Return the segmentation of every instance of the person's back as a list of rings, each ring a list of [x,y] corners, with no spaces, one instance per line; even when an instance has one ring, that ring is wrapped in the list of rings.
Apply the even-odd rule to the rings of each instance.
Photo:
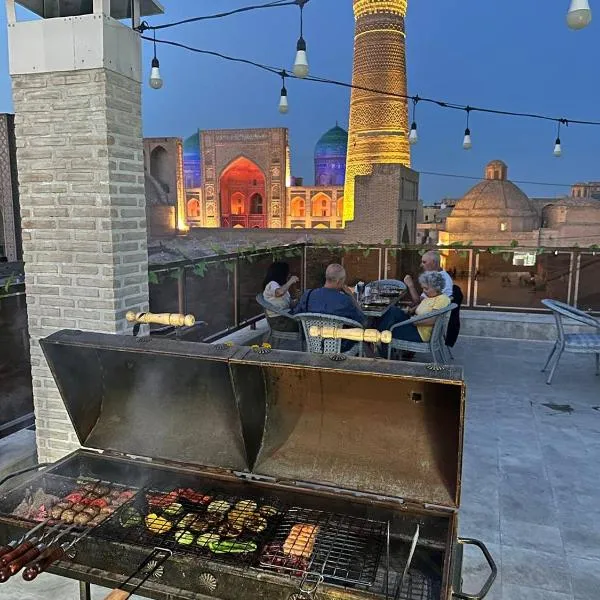
[[[308,290],[303,295],[294,312],[295,314],[308,313],[315,313],[326,314],[348,318],[361,323],[365,322],[365,316],[359,308],[351,293],[345,292],[345,272],[341,265],[329,265],[326,277],[326,282],[324,287]]]

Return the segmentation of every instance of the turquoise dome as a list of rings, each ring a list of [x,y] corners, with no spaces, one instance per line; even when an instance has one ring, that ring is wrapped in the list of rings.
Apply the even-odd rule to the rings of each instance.
[[[315,148],[315,158],[346,157],[348,142],[348,132],[337,125],[325,133],[318,141]]]
[[[189,154],[200,154],[200,139],[199,132],[196,133],[189,137],[185,140],[183,145],[184,153]]]

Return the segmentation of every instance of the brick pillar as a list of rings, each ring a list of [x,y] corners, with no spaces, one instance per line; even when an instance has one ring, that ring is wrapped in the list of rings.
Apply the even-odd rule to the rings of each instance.
[[[68,52],[57,57],[52,54],[60,43],[54,35],[44,57],[24,57],[20,51],[25,37],[33,34],[26,23],[16,25],[17,31],[9,30],[22,224],[33,385],[39,460],[56,460],[77,446],[77,440],[56,386],[39,346],[39,339],[65,327],[108,333],[124,333],[127,328],[125,314],[127,310],[148,311],[147,247],[141,119],[141,92],[139,54],[139,40],[136,34],[108,16],[87,15],[74,19],[70,26],[75,32],[82,20],[97,29],[103,44],[108,29],[121,60],[108,60],[111,48],[106,44],[99,59],[87,57],[78,64],[63,63]],[[49,19],[31,22],[41,30],[50,22],[67,21],[71,19]],[[127,47],[114,43],[115,31]],[[45,71],[46,65],[56,65],[52,71]],[[132,57],[131,65],[122,59]],[[72,39],[63,42],[78,45]]]

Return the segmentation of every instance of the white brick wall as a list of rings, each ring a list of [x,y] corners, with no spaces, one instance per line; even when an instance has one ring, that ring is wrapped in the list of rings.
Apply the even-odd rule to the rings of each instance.
[[[122,334],[128,328],[124,318],[127,310],[148,311],[147,253],[141,117],[141,84],[104,68],[86,71],[12,76],[22,223],[33,383],[39,460],[56,460],[77,446],[77,439],[38,342],[42,338],[63,327]]]

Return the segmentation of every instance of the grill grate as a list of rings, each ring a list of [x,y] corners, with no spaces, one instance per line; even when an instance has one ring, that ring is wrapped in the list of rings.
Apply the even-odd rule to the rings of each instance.
[[[272,541],[261,555],[260,565],[265,568],[300,577],[309,574],[320,575],[326,581],[370,587],[374,584],[385,539],[386,523],[377,521],[294,507],[286,512]]]
[[[147,488],[140,491],[134,499],[114,514],[98,529],[97,536],[112,540],[117,540],[136,545],[159,546],[177,553],[191,553],[215,560],[230,562],[240,565],[253,565],[266,542],[272,538],[283,511],[279,501],[272,498],[237,497],[214,490],[206,490],[200,493],[189,489],[179,489],[167,492]]]

